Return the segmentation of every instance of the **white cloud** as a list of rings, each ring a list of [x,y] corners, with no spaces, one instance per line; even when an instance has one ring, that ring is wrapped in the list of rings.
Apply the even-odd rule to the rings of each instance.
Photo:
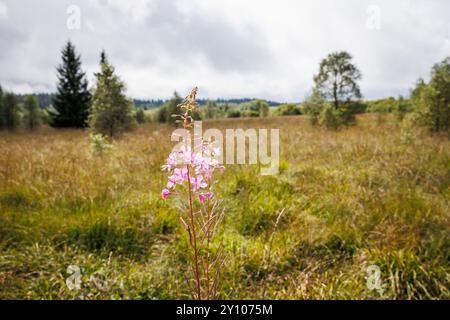
[[[8,14],[8,9],[5,3],[1,1],[0,2],[0,18],[7,18]]]
[[[300,101],[313,84],[312,79],[321,59],[332,51],[346,50],[353,54],[355,62],[363,72],[362,89],[364,95],[369,98],[405,94],[419,76],[427,76],[432,64],[441,60],[450,52],[450,30],[448,20],[450,4],[447,0],[425,1],[389,0],[317,0],[313,2],[290,0],[269,1],[207,0],[178,1],[172,0],[133,1],[119,0],[68,0],[58,1],[6,0],[8,19],[0,20],[0,45],[3,50],[0,54],[0,83],[8,89],[22,91],[54,90],[56,81],[55,68],[60,59],[59,51],[67,39],[72,39],[83,58],[83,67],[91,77],[98,68],[99,51],[104,48],[127,86],[129,95],[136,97],[169,97],[175,89],[183,93],[194,84],[199,85],[201,97],[259,97],[284,101]],[[74,3],[81,8],[82,30],[66,30],[66,7]],[[379,8],[379,28],[367,28],[367,21],[374,7]]]
[[[131,1],[117,0],[104,0],[100,2],[104,7],[113,6],[117,7],[120,11],[134,23],[143,23],[150,14],[151,10],[151,1],[145,0],[135,0]]]

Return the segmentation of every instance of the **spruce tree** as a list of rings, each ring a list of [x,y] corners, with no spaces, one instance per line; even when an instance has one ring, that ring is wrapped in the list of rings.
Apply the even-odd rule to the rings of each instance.
[[[172,98],[159,108],[157,116],[158,122],[165,122],[176,127],[177,123],[177,118],[172,116],[174,114],[180,114],[182,111],[180,105],[183,100],[179,94],[175,91]],[[201,116],[200,111],[194,110],[191,115],[194,120],[201,120]]]
[[[133,112],[133,106],[131,101],[125,96],[125,85],[115,73],[115,69],[108,61],[103,51],[101,57],[101,71],[95,74],[96,78],[96,86],[93,99],[89,121],[91,127],[96,132],[113,137],[133,128],[135,124],[135,118]]]
[[[58,80],[57,93],[53,101],[53,106],[57,112],[51,112],[52,120],[52,125],[56,127],[72,127],[81,128],[86,127],[89,114],[91,95],[88,89],[88,83],[85,74],[81,69],[81,57],[76,53],[74,45],[69,41],[62,51],[62,64],[57,68]]]
[[[32,130],[36,129],[40,124],[39,113],[38,100],[35,96],[31,95],[27,95],[25,99],[24,104],[24,108],[26,113],[25,116],[25,120],[24,124],[27,129]]]
[[[20,123],[19,110],[18,104],[16,96],[13,93],[7,92],[4,97],[3,114],[5,128],[9,130],[14,130],[18,128]]]
[[[107,63],[107,59],[105,50],[102,50],[100,56],[100,65],[105,64],[103,63]]]
[[[166,103],[163,107],[164,108],[165,106],[166,110],[166,122],[170,124],[175,126],[176,124],[177,118],[173,117],[172,115],[176,114],[180,114],[182,111],[180,107],[179,106],[183,100],[179,94],[175,91],[172,98],[168,101]]]

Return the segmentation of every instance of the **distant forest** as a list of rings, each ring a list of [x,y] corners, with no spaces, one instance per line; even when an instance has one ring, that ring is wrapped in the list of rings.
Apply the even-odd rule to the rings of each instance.
[[[158,108],[171,99],[133,99],[133,102],[136,107],[141,108],[146,110]],[[202,106],[206,105],[210,101],[215,102],[218,104],[222,104],[237,105],[243,103],[249,102],[255,100],[255,98],[226,99],[221,98],[217,99],[197,99],[198,104]],[[34,95],[37,97],[39,106],[42,109],[46,108],[52,105],[53,97],[54,99],[55,94],[51,93],[38,93]],[[16,94],[17,99],[19,103],[22,103],[27,95],[28,94]],[[266,101],[269,105],[274,107],[282,104],[274,101]]]

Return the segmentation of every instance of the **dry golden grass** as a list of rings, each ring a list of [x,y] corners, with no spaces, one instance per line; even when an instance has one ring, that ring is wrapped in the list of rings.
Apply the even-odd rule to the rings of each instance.
[[[204,121],[204,128],[281,128],[281,173],[277,176],[260,177],[258,166],[228,166],[217,185],[217,196],[224,200],[226,217],[219,235],[229,256],[222,279],[220,298],[260,298],[263,282],[267,285],[266,298],[333,298],[394,298],[403,299],[450,298],[450,203],[450,143],[448,139],[419,132],[416,139],[408,144],[403,143],[399,127],[391,118],[379,125],[371,115],[363,115],[358,125],[335,132],[310,127],[303,116],[216,120]],[[175,209],[159,195],[166,180],[160,169],[173,144],[170,140],[171,127],[158,124],[147,124],[111,143],[114,147],[102,155],[95,155],[90,147],[87,131],[42,129],[39,133],[0,133],[0,298],[84,298],[88,299],[109,298],[188,298],[188,291],[183,284],[183,274],[186,270],[187,239],[180,235]],[[366,287],[366,268],[373,264],[379,266],[385,290],[382,296]],[[68,265],[77,265],[83,268],[81,290],[69,290],[65,283]],[[269,241],[277,215],[285,207],[285,213],[274,235],[270,266],[265,268]]]

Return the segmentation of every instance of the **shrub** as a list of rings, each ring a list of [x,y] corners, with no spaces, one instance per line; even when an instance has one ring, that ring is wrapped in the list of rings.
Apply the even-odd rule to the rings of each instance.
[[[394,113],[396,117],[399,122],[403,122],[402,121],[407,113],[411,111],[411,104],[401,96],[400,96],[397,102],[396,106],[394,110]]]
[[[135,113],[137,123],[141,124],[145,123],[145,114],[143,110],[144,109],[139,108],[136,112],[136,115]]]
[[[311,94],[306,98],[304,103],[303,104],[302,109],[303,113],[307,114],[309,118],[311,125],[316,126],[319,122],[319,117],[321,113],[325,107],[326,102],[324,97],[322,93],[316,88],[314,88]]]
[[[157,121],[161,123],[167,123],[171,125],[176,125],[176,119],[171,115],[178,114],[181,112],[180,106],[183,100],[176,91],[174,94],[172,98],[159,108],[157,115]],[[194,110],[191,115],[194,120],[199,120],[202,118],[200,113],[198,110]]]
[[[355,125],[356,123],[356,119],[355,114],[359,113],[360,109],[357,108],[361,108],[359,103],[357,102],[349,102],[342,105],[338,112],[339,115],[340,113],[340,124],[345,125]]]
[[[406,115],[402,121],[400,127],[400,140],[402,144],[409,145],[413,143],[417,138],[417,124],[418,122],[417,115],[413,113],[409,113],[411,114]]]
[[[108,150],[112,147],[107,141],[107,139],[101,134],[90,134],[89,138],[90,142],[91,149],[95,155],[102,155]]]
[[[300,115],[301,113],[299,106],[295,105],[297,104],[289,103],[291,104],[284,104],[278,107],[278,108],[275,113],[277,115],[283,116],[296,115]]]
[[[241,117],[241,112],[238,110],[230,110],[229,112],[228,110],[227,117],[230,118],[237,118]]]
[[[370,101],[367,102],[367,110],[368,112],[379,113],[387,113],[391,112],[396,109],[397,103],[395,99],[396,98],[390,97],[389,98]]]
[[[259,117],[260,115],[261,114],[257,111],[251,110],[246,110],[242,112],[242,116],[245,117]]]
[[[337,130],[342,123],[342,119],[341,121],[342,116],[340,112],[334,108],[331,104],[327,104],[326,106],[321,113],[318,122],[319,120],[319,125],[327,128],[328,129]]]
[[[221,118],[225,118],[229,109],[229,107],[227,103],[223,104],[221,103],[219,104],[215,101],[210,101],[208,100],[205,107],[199,109],[201,114],[202,118],[207,119]]]
[[[239,107],[242,111],[242,115],[245,117],[267,117],[269,113],[269,106],[267,102],[262,100],[254,100],[252,101],[240,104]]]
[[[412,93],[412,101],[416,112],[418,113],[421,123],[427,127],[432,131],[437,132],[450,132],[450,57],[448,57],[441,62],[435,65],[432,69],[430,82],[427,85],[423,80],[419,80],[415,88]]]

